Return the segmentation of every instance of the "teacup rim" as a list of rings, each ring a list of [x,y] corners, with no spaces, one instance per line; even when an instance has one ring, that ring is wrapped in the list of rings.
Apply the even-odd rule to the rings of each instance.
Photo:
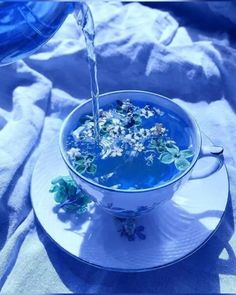
[[[163,184],[148,188],[140,189],[125,189],[113,188],[102,185],[91,180],[85,177],[74,169],[74,168],[67,158],[65,149],[63,143],[63,132],[66,126],[70,119],[79,109],[83,107],[87,104],[92,104],[92,97],[79,105],[70,112],[64,120],[60,129],[59,138],[59,147],[61,155],[65,163],[70,170],[81,179],[89,184],[99,188],[105,190],[118,193],[141,193],[154,191],[168,186],[173,184],[180,180],[190,172],[195,165],[198,159],[201,150],[202,142],[202,138],[200,129],[194,117],[190,114],[181,106],[174,102],[169,98],[160,94],[149,91],[141,90],[132,90],[117,90],[104,93],[99,95],[99,99],[101,97],[108,96],[113,94],[126,93],[142,93],[152,95],[166,100],[180,108],[183,113],[189,118],[195,128],[195,132],[198,138],[199,145],[196,153],[189,167],[182,173],[175,178],[166,182]]]

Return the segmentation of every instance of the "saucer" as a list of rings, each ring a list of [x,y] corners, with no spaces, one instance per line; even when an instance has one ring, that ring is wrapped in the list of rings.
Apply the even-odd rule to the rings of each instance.
[[[59,152],[58,141],[54,140],[41,155],[34,169],[31,186],[31,198],[33,207],[38,220],[51,239],[69,254],[84,262],[97,267],[117,271],[137,272],[151,270],[167,266],[185,258],[192,254],[202,246],[213,234],[216,230],[224,213],[227,204],[229,187],[227,171],[224,165],[215,173],[205,178],[196,180],[190,180],[175,194],[171,200],[156,208],[149,214],[137,219],[137,225],[143,225],[146,238],[129,241],[126,237],[122,237],[118,231],[119,227],[112,216],[104,212],[93,204],[89,208],[88,212],[80,216],[64,212],[55,202],[53,196],[49,191],[51,181],[54,177],[69,174]],[[194,169],[202,169],[207,165],[211,164],[212,158],[204,158],[197,163]],[[203,143],[210,145],[210,140],[203,135]]]

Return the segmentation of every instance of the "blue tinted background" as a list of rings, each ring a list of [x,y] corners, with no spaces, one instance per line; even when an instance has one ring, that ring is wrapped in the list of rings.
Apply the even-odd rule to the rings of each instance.
[[[127,4],[123,5],[116,1],[116,5],[95,3],[91,6],[94,14],[97,31],[96,41],[101,92],[122,89],[141,89],[157,92],[173,98],[195,116],[202,130],[217,144],[225,147],[225,159],[229,173],[231,185],[230,197],[225,216],[219,229],[212,239],[196,253],[182,262],[164,269],[142,274],[130,274],[112,273],[96,269],[78,262],[56,247],[39,226],[33,215],[29,192],[32,172],[38,157],[52,137],[56,137],[62,121],[71,110],[89,96],[89,84],[84,43],[82,36],[76,31],[73,19],[69,18],[52,40],[34,55],[22,62],[0,68],[0,250],[0,286],[3,292],[12,292],[21,293],[29,291],[43,293],[71,292],[146,293],[206,293],[235,292],[236,280],[236,260],[235,256],[236,238],[234,233],[235,187],[236,181],[235,160],[236,137],[235,96],[236,57],[234,32],[236,11],[234,2],[214,3],[162,3],[154,5]]]

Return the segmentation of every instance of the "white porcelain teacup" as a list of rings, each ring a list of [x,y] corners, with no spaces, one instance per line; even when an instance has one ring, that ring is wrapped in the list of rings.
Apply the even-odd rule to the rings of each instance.
[[[204,178],[217,171],[223,165],[223,148],[215,146],[202,146],[202,141],[200,129],[194,119],[181,107],[171,100],[160,95],[144,91],[130,90],[123,90],[104,94],[100,96],[99,103],[101,108],[116,101],[122,97],[130,98],[133,102],[142,102],[164,108],[170,110],[175,113],[185,122],[189,129],[189,133],[192,139],[194,156],[189,167],[179,175],[161,185],[152,188],[135,190],[115,189],[98,184],[78,173],[71,164],[68,159],[65,147],[67,137],[72,131],[78,127],[78,122],[81,117],[86,114],[91,113],[91,100],[88,101],[74,109],[65,120],[61,129],[60,136],[60,150],[63,158],[68,168],[70,174],[81,189],[91,196],[95,203],[107,212],[115,216],[122,217],[135,217],[149,212],[154,208],[164,202],[171,199],[176,191],[190,178]],[[199,173],[192,173],[196,162],[203,157],[215,157],[218,161],[213,161],[212,165],[208,167],[203,171]]]

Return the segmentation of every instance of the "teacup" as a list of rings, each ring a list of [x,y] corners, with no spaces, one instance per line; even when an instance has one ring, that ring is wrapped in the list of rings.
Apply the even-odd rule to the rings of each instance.
[[[91,197],[97,205],[107,212],[115,216],[124,218],[135,217],[148,213],[157,206],[171,199],[176,191],[190,178],[204,178],[217,171],[223,165],[223,148],[216,146],[202,146],[201,132],[194,118],[181,107],[170,99],[150,92],[133,90],[125,90],[123,91],[117,91],[104,94],[99,97],[99,103],[102,108],[115,102],[123,97],[128,98],[135,102],[149,104],[167,109],[177,114],[185,123],[188,127],[189,136],[191,136],[194,156],[189,167],[179,175],[161,185],[145,189],[128,189],[130,190],[112,188],[101,185],[85,177],[81,173],[77,172],[68,159],[66,149],[66,141],[69,134],[78,127],[78,122],[81,117],[91,112],[92,106],[92,101],[90,100],[80,105],[71,112],[65,120],[61,129],[59,143],[62,157],[66,164],[70,174],[75,181],[77,185]],[[214,157],[218,160],[214,162],[203,171],[197,172],[192,170],[198,160],[203,157]]]

